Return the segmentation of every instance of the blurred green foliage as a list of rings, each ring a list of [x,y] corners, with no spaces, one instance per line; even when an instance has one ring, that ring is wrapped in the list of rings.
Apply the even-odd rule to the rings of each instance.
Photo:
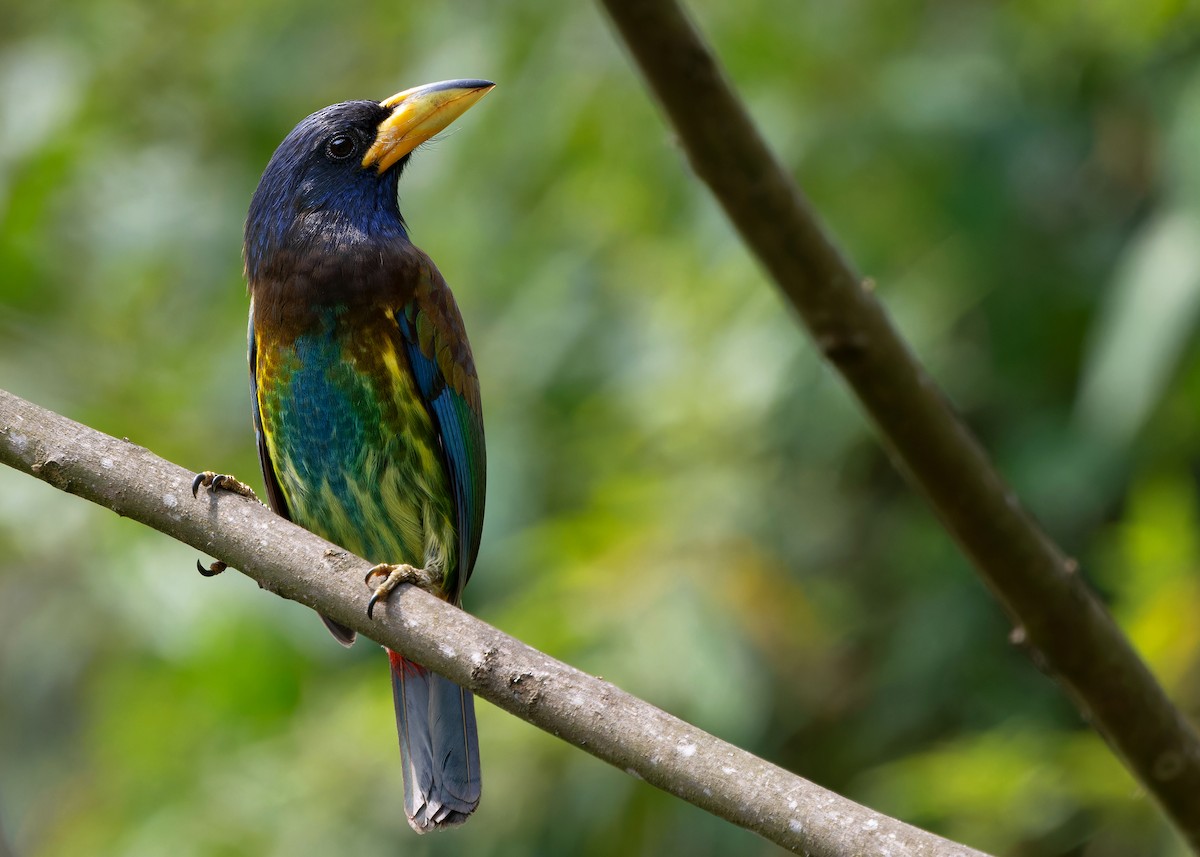
[[[491,468],[487,530],[466,606],[500,628],[778,763],[881,810],[998,854],[1175,857],[1185,850],[1056,686],[1006,641],[1010,625],[923,504],[895,474],[862,415],[807,342],[684,162],[598,11],[587,3],[319,3],[308,0],[3,3],[0,42],[0,386],[192,467],[233,471],[259,485],[249,421],[239,247],[244,208],[272,149],[298,119],[323,105],[450,77],[489,76],[499,88],[413,163],[401,191],[412,232],[457,289],[484,382]],[[1200,11],[1181,0],[1061,2],[702,0],[695,10],[772,142],[1024,499],[1083,566],[1175,698],[1194,716],[1200,708],[1200,539],[1196,538],[1200,355],[1192,342],[1200,293]],[[19,855],[748,854],[778,851],[481,703],[486,795],[475,820],[458,832],[418,839],[406,827],[385,659],[368,642],[344,652],[305,609],[265,595],[236,573],[207,581],[194,573],[195,551],[13,472],[0,469],[0,851]]]

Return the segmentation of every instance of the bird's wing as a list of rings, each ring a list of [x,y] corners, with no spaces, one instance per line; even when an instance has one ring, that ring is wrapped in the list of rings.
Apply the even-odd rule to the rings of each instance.
[[[262,423],[258,394],[257,373],[257,345],[253,321],[254,315],[252,303],[248,331],[248,344],[253,421],[260,464],[270,507],[281,517],[291,520],[286,501],[274,469]],[[327,628],[342,645],[349,646],[355,641],[356,632],[322,615],[321,617]]]
[[[262,423],[258,395],[257,372],[257,347],[253,319],[253,307],[251,307],[248,331],[248,359],[250,370],[253,420],[258,454],[270,507],[281,517],[292,520],[271,460]]]
[[[420,395],[436,425],[453,491],[459,538],[459,560],[456,579],[448,588],[456,604],[473,568],[480,542],[483,520],[486,473],[485,444],[478,377],[459,310],[441,274],[430,261],[421,266],[421,274],[412,297],[395,315]]]

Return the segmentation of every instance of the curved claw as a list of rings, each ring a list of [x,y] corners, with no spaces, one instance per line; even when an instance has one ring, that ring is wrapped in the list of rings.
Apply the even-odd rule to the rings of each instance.
[[[367,612],[368,619],[373,619],[373,611],[377,603],[386,600],[396,584],[391,577],[400,570],[401,566],[386,564],[378,564],[367,571],[363,582],[370,587],[372,578],[382,576],[386,579],[375,589],[368,603]]]
[[[203,576],[208,577],[212,577],[217,575],[224,571],[227,567],[226,563],[216,559],[211,565],[205,568],[202,564],[199,558],[196,563],[198,572]]]
[[[192,483],[192,492],[194,497],[198,496],[199,488],[203,485],[206,487],[211,485],[216,474],[211,471],[204,471],[197,474]]]

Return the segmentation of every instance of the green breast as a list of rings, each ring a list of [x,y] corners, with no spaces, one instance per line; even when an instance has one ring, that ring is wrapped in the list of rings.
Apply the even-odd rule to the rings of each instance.
[[[257,332],[257,389],[262,425],[273,468],[295,522],[374,562],[409,563],[445,578],[456,569],[458,543],[452,497],[434,425],[419,396],[399,344],[395,323],[381,314],[369,324],[331,309],[318,326],[288,342],[273,341],[262,332]]]

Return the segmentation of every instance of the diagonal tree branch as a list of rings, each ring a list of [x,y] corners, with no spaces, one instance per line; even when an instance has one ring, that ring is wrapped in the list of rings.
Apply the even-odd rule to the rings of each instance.
[[[1175,707],[1068,558],[1029,515],[899,335],[868,286],[829,239],[798,187],[768,149],[705,41],[675,0],[601,0],[678,134],[695,172],[710,188],[741,235],[801,317],[824,356],[842,373],[876,424],[897,465],[923,493],[1017,626],[1014,636],[1038,651],[1081,710],[1166,812],[1196,852],[1200,853],[1200,738]]]
[[[192,473],[129,442],[108,436],[0,390],[0,462],[166,533],[241,570],[266,589],[306,605],[454,680],[488,701],[635,776],[795,852],[824,857],[883,854],[931,857],[987,857],[981,853],[872,811],[733,746],[605,682],[551,658],[429,594],[405,584],[393,594],[374,622],[366,619],[363,575],[372,565],[289,522],[254,501],[229,493],[191,495]]]

